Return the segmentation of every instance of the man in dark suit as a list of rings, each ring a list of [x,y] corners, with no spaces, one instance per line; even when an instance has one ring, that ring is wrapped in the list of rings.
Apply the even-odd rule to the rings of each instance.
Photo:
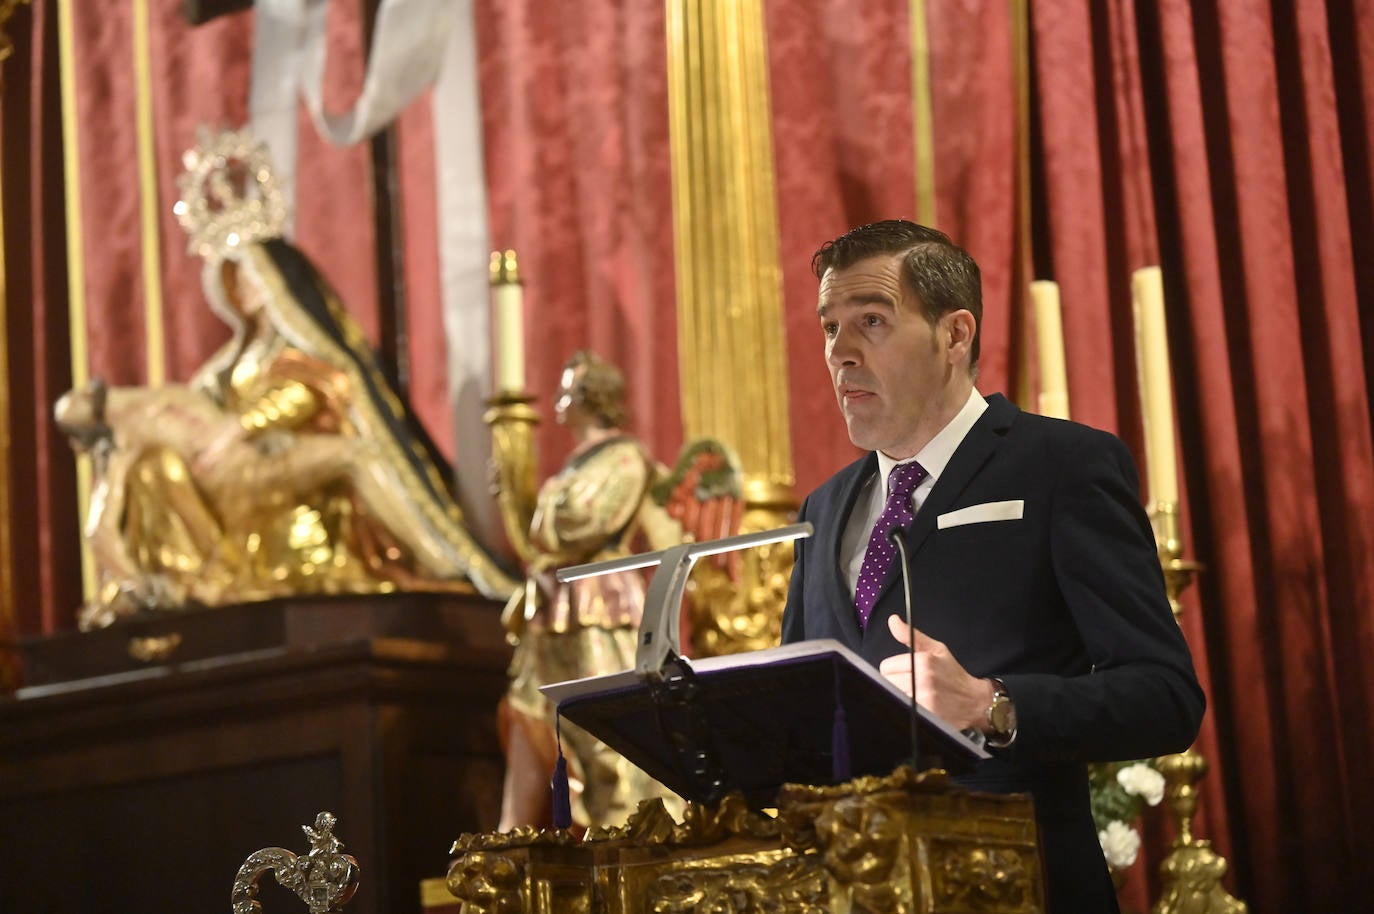
[[[994,756],[958,782],[974,790],[1032,793],[1041,830],[1049,903],[1055,912],[1116,911],[1117,903],[1090,813],[1086,762],[1151,757],[1188,748],[1197,733],[1205,702],[1185,643],[1171,615],[1153,535],[1139,500],[1134,462],[1117,437],[1080,425],[1024,413],[1000,395],[981,396],[975,388],[982,304],[979,270],[973,260],[940,231],[892,220],[853,230],[821,248],[812,263],[820,284],[818,311],[834,390],[853,443],[872,452],[845,468],[807,497],[799,517],[815,525],[815,537],[799,541],[783,625],[783,642],[830,637],[855,649],[910,695],[914,646],[916,699],[956,727],[983,732]],[[887,533],[903,530],[912,587],[914,631],[906,627],[896,551]]]

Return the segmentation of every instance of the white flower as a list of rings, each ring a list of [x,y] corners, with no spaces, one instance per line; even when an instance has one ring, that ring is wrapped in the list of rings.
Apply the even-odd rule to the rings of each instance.
[[[1120,821],[1114,820],[1107,825],[1106,829],[1098,832],[1099,841],[1107,861],[1113,869],[1122,870],[1135,863],[1141,842],[1139,834],[1131,827]]]
[[[1117,781],[1127,793],[1141,797],[1151,806],[1159,805],[1163,797],[1165,785],[1164,777],[1156,770],[1143,763],[1137,763],[1120,769],[1117,773]]]

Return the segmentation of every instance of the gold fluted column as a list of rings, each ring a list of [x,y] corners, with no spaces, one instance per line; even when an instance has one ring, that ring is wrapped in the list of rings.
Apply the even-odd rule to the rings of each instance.
[[[796,507],[784,356],[781,279],[767,61],[762,0],[667,0],[666,7],[681,396],[686,438],[713,437],[736,449],[745,475],[742,533],[787,523]],[[790,547],[753,550],[746,560],[745,581],[732,590],[745,605],[715,608],[717,619],[730,618],[743,637],[736,647],[761,647],[776,641],[791,562]],[[771,619],[769,631],[746,631],[745,618]]]
[[[133,0],[133,57],[136,91],[137,150],[139,171],[141,244],[144,287],[146,383],[150,386],[161,386],[166,380],[159,222],[160,207],[158,196],[154,133],[148,0]]]
[[[913,105],[914,168],[917,220],[928,226],[938,227],[936,188],[933,113],[930,66],[931,59],[926,0],[909,0],[909,19],[911,38],[911,85]]]
[[[10,471],[12,460],[11,412],[9,391],[7,267],[5,252],[3,173],[0,173],[0,693],[18,686],[18,659],[9,654],[3,644],[17,635],[13,570],[13,522],[10,486]],[[10,39],[4,29],[19,3],[28,0],[3,0],[0,4],[0,89],[4,83],[3,61],[11,55],[13,47]],[[3,105],[0,103],[0,142],[4,133]]]
[[[84,266],[84,250],[76,89],[74,20],[75,6],[73,0],[57,0],[63,133],[63,158],[66,217],[69,329],[72,388],[84,386],[89,378]],[[78,516],[84,520],[90,500],[92,473],[89,459],[79,456],[76,463]],[[95,596],[96,580],[94,557],[84,535],[81,541],[81,559],[84,599],[89,602]]]

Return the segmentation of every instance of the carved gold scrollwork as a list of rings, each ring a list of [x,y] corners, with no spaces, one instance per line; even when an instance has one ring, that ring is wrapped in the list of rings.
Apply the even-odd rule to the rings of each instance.
[[[675,822],[660,798],[643,799],[624,827],[595,827],[587,832],[587,841],[624,840],[640,846],[671,846],[682,847],[708,845],[731,837],[774,838],[781,834],[779,821],[753,811],[739,793],[728,794],[716,807],[689,802],[685,808],[681,825]]]
[[[256,900],[259,879],[270,870],[279,884],[291,890],[306,903],[311,914],[325,914],[338,911],[353,895],[357,888],[359,869],[355,857],[341,853],[344,845],[332,834],[336,819],[330,812],[320,812],[313,826],[303,826],[303,830],[312,843],[308,856],[300,857],[286,849],[274,847],[262,849],[251,854],[240,868],[233,884],[232,897],[232,914],[260,914],[262,907]]]
[[[887,808],[888,804],[872,797],[856,796],[837,801],[824,810],[816,820],[816,833],[825,868],[848,897],[850,908],[856,914],[896,914],[912,910],[911,888],[906,838],[902,819]]]
[[[1247,914],[1247,904],[1231,896],[1220,883],[1228,868],[1227,861],[1213,851],[1206,840],[1198,840],[1189,845],[1176,847],[1160,867],[1166,887],[1152,911],[1157,914]]]
[[[447,882],[451,893],[463,903],[464,914],[518,914],[526,909],[522,893],[525,880],[524,868],[509,856],[481,851],[467,854],[454,864],[449,872]]]
[[[792,857],[780,860],[770,865],[754,864],[672,871],[661,876],[648,888],[647,910],[653,914],[720,914],[724,912],[775,912],[779,914],[821,914],[829,909],[829,899],[824,871],[813,858]]]
[[[13,53],[13,44],[7,33],[3,29],[20,4],[27,4],[31,0],[0,0],[0,62],[2,62]]]
[[[750,548],[741,555],[741,572],[737,578],[712,563],[703,563],[693,574],[694,599],[690,602],[694,656],[716,656],[766,648],[777,644],[781,635],[781,609],[785,603],[793,561],[793,547],[790,542]],[[795,507],[757,506],[746,499],[746,508],[738,533],[759,532],[789,523],[795,516]]]
[[[1022,910],[1034,900],[1034,888],[1031,873],[1036,864],[1033,860],[1028,864],[1016,850],[1006,848],[962,846],[933,842],[930,852],[933,895],[938,909],[983,912]]]
[[[446,880],[451,894],[464,902],[460,914],[932,914],[1035,914],[1042,911],[1036,830],[1030,797],[978,794],[951,786],[945,772],[902,769],[890,776],[862,778],[830,788],[787,784],[780,793],[777,818],[753,811],[737,793],[716,806],[688,804],[681,824],[675,823],[658,800],[644,800],[623,827],[590,831],[581,840],[571,831],[518,830],[502,834],[465,835],[453,846],[456,857]]]
[[[130,657],[140,662],[150,664],[166,662],[175,652],[182,642],[182,636],[178,633],[173,632],[163,636],[156,636],[134,637],[129,639],[127,650]]]

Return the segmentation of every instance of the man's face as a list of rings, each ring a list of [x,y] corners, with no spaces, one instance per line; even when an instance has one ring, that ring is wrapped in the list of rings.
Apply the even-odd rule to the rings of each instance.
[[[879,450],[896,459],[910,458],[928,438],[922,423],[938,413],[940,398],[952,374],[943,319],[933,326],[922,313],[918,299],[902,280],[902,255],[882,255],[862,260],[846,268],[827,270],[820,282],[818,310],[832,383],[853,444],[866,450]]]

